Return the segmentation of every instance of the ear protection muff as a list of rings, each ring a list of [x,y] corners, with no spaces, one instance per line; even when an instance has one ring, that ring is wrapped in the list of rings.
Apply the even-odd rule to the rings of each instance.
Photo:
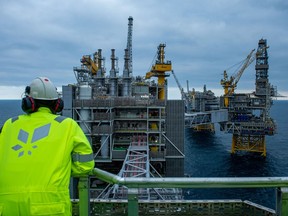
[[[33,112],[37,111],[37,107],[35,101],[32,97],[28,96],[22,98],[22,105],[21,107],[23,111],[29,114],[29,113],[33,113]],[[52,108],[51,112],[58,113],[62,111],[64,107],[64,103],[62,99],[60,98],[56,100],[54,106],[49,108],[51,109]]]
[[[27,95],[23,98],[22,99],[22,103],[21,107],[24,112],[29,113],[35,112],[37,109],[35,102],[33,98],[29,96],[30,92],[30,86],[26,86],[25,91],[25,95]]]
[[[64,107],[64,101],[60,98],[58,98],[55,103],[53,110],[55,113],[58,113],[62,111]]]
[[[23,98],[22,99],[22,104],[21,106],[23,111],[29,114],[29,113],[33,113],[33,112],[37,111],[38,107],[36,104],[35,100],[31,97],[29,96],[30,92],[30,86],[26,86],[25,91],[25,95],[27,95]],[[49,106],[50,110],[54,113],[58,113],[62,111],[64,107],[64,101],[60,98],[59,97],[56,101]]]
[[[24,112],[28,113],[32,113],[36,111],[37,109],[35,102],[33,98],[29,96],[25,96],[27,97],[22,98],[22,103],[21,107]]]

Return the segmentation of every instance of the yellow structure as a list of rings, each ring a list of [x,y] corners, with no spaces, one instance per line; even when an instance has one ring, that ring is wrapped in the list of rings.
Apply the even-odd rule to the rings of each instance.
[[[255,60],[255,55],[252,59],[252,55],[255,50],[254,48],[249,54],[246,59],[245,59],[243,64],[239,71],[234,75],[232,75],[229,79],[226,70],[224,72],[224,77],[220,82],[224,89],[224,106],[227,107],[228,107],[229,103],[229,96],[234,93],[234,89],[235,90],[240,79],[245,69]]]
[[[262,156],[266,157],[266,149],[265,136],[263,135],[259,135],[255,136],[251,135],[241,135],[233,134],[232,140],[232,144],[231,153],[233,154],[237,152],[235,151],[239,151],[256,152],[261,153]]]
[[[215,129],[214,124],[200,124],[202,125],[197,125],[194,127],[193,128],[194,131],[199,132],[208,132],[215,133]]]
[[[91,55],[84,55],[81,60],[81,63],[84,65],[91,71],[92,75],[96,75],[98,70],[98,63],[97,61],[98,55],[96,51],[93,55],[93,59],[89,56]]]
[[[165,99],[165,90],[166,92],[165,85],[165,77],[170,76],[165,73],[168,71],[172,71],[172,66],[171,61],[164,61],[165,57],[165,54],[164,49],[166,45],[165,44],[161,44],[158,46],[157,59],[155,63],[152,67],[150,71],[146,73],[145,79],[149,79],[152,77],[157,77],[158,79],[158,88],[159,86],[158,93],[158,99],[163,100]]]

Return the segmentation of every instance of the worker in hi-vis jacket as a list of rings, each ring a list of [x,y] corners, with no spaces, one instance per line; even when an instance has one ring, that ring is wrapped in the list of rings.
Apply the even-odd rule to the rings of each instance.
[[[52,82],[47,77],[37,77],[25,90],[25,95],[22,99],[22,109],[27,113],[22,115],[8,119],[3,126],[0,135],[0,215],[5,216],[48,215],[55,215],[59,216],[72,214],[69,190],[70,176],[88,174],[94,167],[93,153],[90,144],[82,130],[73,119],[55,114],[62,111],[64,104]]]

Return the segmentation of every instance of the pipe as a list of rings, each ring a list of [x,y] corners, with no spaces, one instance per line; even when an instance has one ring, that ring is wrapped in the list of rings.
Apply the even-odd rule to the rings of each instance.
[[[123,178],[100,169],[94,168],[91,174],[104,181],[113,184],[125,185],[129,188],[251,188],[284,187],[288,187],[288,177],[216,177],[202,178],[194,177],[196,178],[180,177],[156,178],[140,178],[136,177]]]

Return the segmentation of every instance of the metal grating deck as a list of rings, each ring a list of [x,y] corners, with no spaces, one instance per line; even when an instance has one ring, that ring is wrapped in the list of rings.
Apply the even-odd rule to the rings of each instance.
[[[170,200],[166,200],[147,201],[139,200],[139,216],[150,216],[179,215],[184,216],[188,215],[199,216],[221,216],[225,215],[234,216],[277,216],[274,210],[267,208],[249,201],[244,201],[236,199],[237,200]],[[91,211],[91,215],[96,216],[126,216],[128,213],[128,200],[107,200],[99,199],[97,200],[91,200],[90,207]],[[78,200],[72,200],[73,212],[72,216],[78,216],[79,206]]]

